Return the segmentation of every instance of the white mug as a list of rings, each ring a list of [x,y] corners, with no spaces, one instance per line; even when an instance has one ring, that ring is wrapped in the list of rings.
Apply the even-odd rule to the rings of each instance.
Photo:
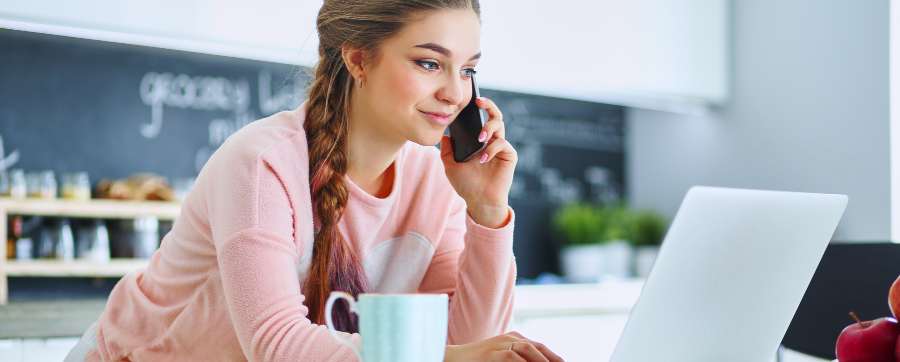
[[[361,362],[439,362],[443,361],[447,340],[448,314],[448,294],[381,294],[361,293],[357,302],[349,293],[334,291],[330,295],[325,308],[326,323],[331,334],[341,343],[351,347]],[[354,344],[346,335],[337,334],[332,321],[332,305],[339,299],[345,299],[349,306],[350,311],[358,316],[361,345]]]

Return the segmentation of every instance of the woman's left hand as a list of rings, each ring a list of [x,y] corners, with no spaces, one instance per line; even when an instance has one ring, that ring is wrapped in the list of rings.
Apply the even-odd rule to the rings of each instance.
[[[441,157],[444,164],[446,174],[451,184],[457,192],[466,202],[469,213],[476,222],[484,226],[496,228],[503,225],[508,217],[508,197],[517,160],[517,152],[505,138],[505,129],[501,112],[492,100],[480,96],[476,101],[478,107],[486,110],[489,116],[482,129],[480,140],[487,143],[486,148],[467,162],[458,163],[453,159],[452,144],[446,135],[441,139]]]

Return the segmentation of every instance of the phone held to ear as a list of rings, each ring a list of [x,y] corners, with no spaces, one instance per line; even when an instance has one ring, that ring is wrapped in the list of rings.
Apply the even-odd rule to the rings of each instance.
[[[483,112],[476,104],[476,98],[481,96],[473,74],[471,77],[472,91],[473,96],[470,101],[453,122],[449,126],[450,138],[453,149],[453,155],[456,162],[465,162],[469,160],[485,148],[487,143],[479,141],[478,137],[485,123]]]

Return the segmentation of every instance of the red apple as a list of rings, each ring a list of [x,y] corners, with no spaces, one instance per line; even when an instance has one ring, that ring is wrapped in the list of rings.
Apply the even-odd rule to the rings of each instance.
[[[836,347],[836,354],[840,362],[895,362],[895,357],[900,330],[896,318],[882,318],[872,321],[860,321],[856,314],[852,312],[850,314],[856,322],[844,328],[837,340]]]
[[[900,315],[900,276],[894,282],[891,287],[889,291],[889,296],[888,300],[890,308],[894,318],[898,318],[898,315]]]
[[[900,338],[898,338],[895,349],[895,361],[900,361]]]

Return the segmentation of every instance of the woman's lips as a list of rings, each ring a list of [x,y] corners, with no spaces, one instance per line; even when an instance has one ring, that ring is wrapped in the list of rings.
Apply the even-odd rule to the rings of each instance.
[[[446,126],[450,124],[452,120],[451,121],[450,115],[444,115],[433,113],[420,111],[429,120],[434,123],[442,126]]]

